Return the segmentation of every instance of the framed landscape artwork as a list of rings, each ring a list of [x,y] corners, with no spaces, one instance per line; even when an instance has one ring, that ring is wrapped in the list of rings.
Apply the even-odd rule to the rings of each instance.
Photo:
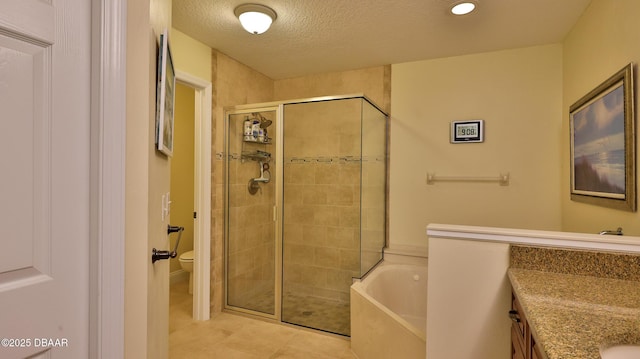
[[[571,165],[571,200],[629,211],[636,211],[635,148],[635,124],[634,105],[633,64],[629,64],[570,107]]]
[[[175,82],[175,73],[168,41],[168,33],[166,29],[160,36],[160,44],[158,57],[158,61],[156,101],[156,141],[157,149],[168,156],[172,156],[173,150],[174,116]]]

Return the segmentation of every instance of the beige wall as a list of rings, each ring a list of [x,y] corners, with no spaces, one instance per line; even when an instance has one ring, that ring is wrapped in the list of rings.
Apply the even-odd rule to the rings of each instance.
[[[169,245],[166,229],[167,222],[160,219],[161,195],[169,191],[169,165],[166,157],[158,154],[154,149],[155,135],[155,112],[156,50],[160,32],[171,23],[171,0],[151,0],[127,3],[127,121],[125,225],[125,357],[130,358],[166,358],[168,350],[168,260],[151,264],[150,255],[152,248],[166,249]]]
[[[562,133],[562,160],[563,158],[561,189],[562,207],[562,229],[566,231],[596,233],[604,229],[614,229],[621,226],[626,234],[640,235],[640,214],[571,201],[569,192],[570,186],[569,119],[568,112],[571,105],[630,62],[637,64],[640,60],[640,22],[637,18],[640,13],[640,2],[633,0],[593,0],[590,5],[566,38],[564,44],[564,59]]]
[[[560,45],[543,46],[392,65],[390,184],[390,245],[426,246],[425,226],[430,223],[458,224],[560,230],[560,157],[562,102],[562,49]],[[485,139],[483,143],[451,144],[449,138],[451,120],[481,119],[485,121]],[[509,186],[500,186],[496,183],[446,183],[426,184],[426,173],[444,176],[481,176],[494,177],[507,172],[512,176]]]
[[[161,219],[162,195],[170,192],[170,158],[158,151],[152,150],[155,145],[155,136],[156,128],[155,124],[156,98],[155,88],[156,80],[156,65],[157,58],[156,47],[159,42],[159,35],[166,29],[170,29],[171,19],[171,0],[150,0],[150,19],[152,32],[149,47],[149,95],[148,106],[150,115],[148,123],[148,140],[149,171],[148,175],[149,185],[148,220],[149,232],[147,253],[148,271],[148,283],[147,314],[148,335],[147,350],[148,358],[161,359],[168,357],[168,338],[169,274],[169,260],[163,260],[152,264],[148,258],[153,248],[164,250],[170,249],[170,242],[167,233],[167,227],[170,222],[170,218]]]
[[[167,358],[168,349],[169,261],[161,261],[151,264],[150,255],[152,248],[169,249],[170,245],[165,227],[171,222],[167,217],[163,222],[160,215],[162,195],[170,191],[170,170],[169,159],[155,150],[155,119],[156,59],[159,36],[162,30],[171,26],[171,0],[150,0],[129,2],[127,9],[127,121],[125,214],[126,218],[125,235],[125,358]],[[176,31],[171,31],[170,39],[175,68],[211,82],[210,49]]]
[[[510,320],[503,314],[510,309],[510,285],[506,273],[509,266],[509,243],[497,241],[487,242],[455,238],[429,237],[429,251],[427,304],[426,343],[427,358],[461,358],[506,359],[511,358],[510,345]],[[471,310],[458,310],[461,308],[474,308]]]
[[[173,27],[170,34],[172,55],[176,70],[184,72],[206,81],[211,81],[211,48],[204,44],[188,36]]]

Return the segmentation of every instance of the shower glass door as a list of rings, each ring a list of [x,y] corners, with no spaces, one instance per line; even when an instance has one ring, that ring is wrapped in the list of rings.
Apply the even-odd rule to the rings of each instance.
[[[262,108],[243,112],[237,111],[228,114],[225,145],[226,201],[225,243],[226,247],[226,306],[242,311],[258,312],[268,316],[276,316],[279,301],[276,297],[276,240],[275,209],[276,201],[275,138],[276,108]]]
[[[387,115],[363,96],[329,97],[278,103],[242,105],[227,110],[225,133],[225,308],[337,334],[350,336],[350,287],[354,278],[360,278],[381,260],[386,234]]]
[[[339,100],[290,104],[284,105],[283,116],[284,189],[282,321],[344,335],[350,335],[350,310],[349,291],[353,277],[360,277],[360,222],[361,120],[362,98],[349,98]]]
[[[385,246],[386,230],[387,152],[387,126],[386,115],[369,102],[363,100],[361,130],[361,152],[362,156],[361,163],[361,216],[360,239],[361,258],[360,263],[360,278],[382,260],[382,250]]]

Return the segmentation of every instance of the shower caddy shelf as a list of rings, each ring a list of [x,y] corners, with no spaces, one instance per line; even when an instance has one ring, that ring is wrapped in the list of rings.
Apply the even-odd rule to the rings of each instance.
[[[270,162],[271,158],[271,154],[268,152],[258,150],[254,151],[244,151],[240,154],[242,159],[247,159],[262,162]]]
[[[270,137],[268,140],[263,141],[255,140],[251,140],[243,139],[243,142],[249,143],[264,144],[271,144],[272,142]]]
[[[260,149],[253,150],[249,150],[245,149],[245,144],[266,145],[272,144],[271,137],[266,141],[250,140],[244,139],[244,135],[242,141],[241,157],[242,161],[248,159],[257,161],[262,162],[270,162],[271,158],[271,153],[266,151],[258,150]],[[257,148],[263,148],[262,146]]]

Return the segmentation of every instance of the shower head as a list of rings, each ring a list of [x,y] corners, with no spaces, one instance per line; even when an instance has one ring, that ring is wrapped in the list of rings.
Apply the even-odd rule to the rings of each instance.
[[[260,127],[264,129],[268,127],[272,124],[272,121],[264,118],[261,118],[261,120]]]
[[[256,117],[260,122],[260,128],[265,129],[271,125],[272,123],[272,121],[267,119],[259,113],[252,113],[252,115]]]

